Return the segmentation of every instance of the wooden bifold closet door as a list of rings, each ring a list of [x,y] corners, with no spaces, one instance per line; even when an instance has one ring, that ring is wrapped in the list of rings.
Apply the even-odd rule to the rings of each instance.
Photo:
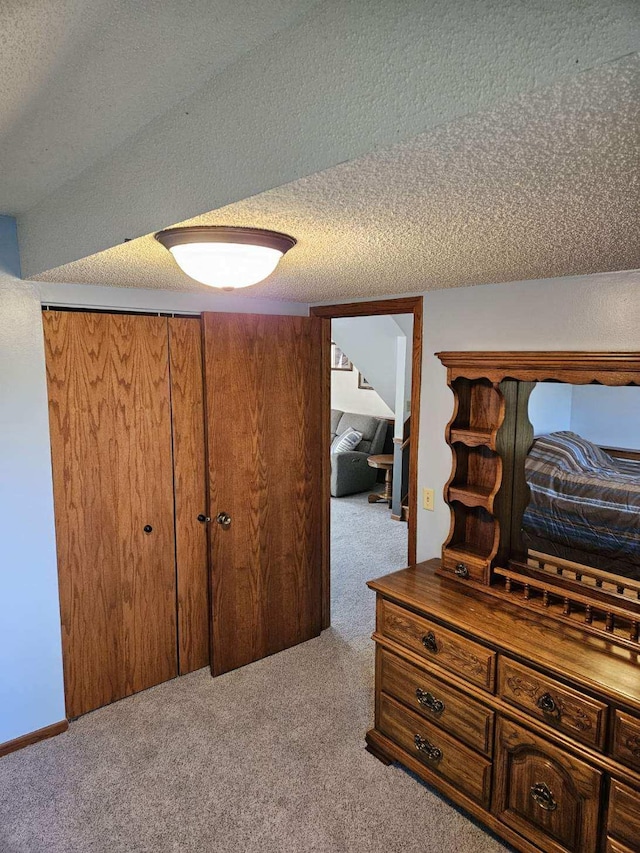
[[[216,676],[319,635],[321,628],[321,577],[323,538],[322,464],[324,455],[321,386],[321,322],[318,318],[240,314],[207,313],[203,315],[210,514],[214,518],[210,538],[212,642],[211,653],[212,672]]]
[[[205,525],[197,522],[197,513],[205,511],[200,329],[199,320],[177,320],[154,316],[56,311],[43,312],[47,368],[67,716],[74,717],[198,667],[208,662],[206,543]]]

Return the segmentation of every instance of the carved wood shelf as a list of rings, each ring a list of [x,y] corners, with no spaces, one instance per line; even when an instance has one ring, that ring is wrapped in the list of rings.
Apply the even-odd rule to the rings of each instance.
[[[498,383],[508,378],[524,381],[541,381],[550,380],[578,384],[598,383],[608,385],[640,385],[640,352],[588,352],[566,351],[533,352],[521,351],[499,352],[477,351],[473,352],[442,352],[436,354],[447,368],[449,383],[461,378]]]
[[[506,405],[504,396],[498,385],[483,378],[470,380],[462,376],[448,382],[454,395],[454,411],[446,432],[446,439],[451,448],[453,462],[451,475],[444,489],[444,497],[450,508],[451,520],[449,535],[443,546],[442,574],[471,578],[482,583],[489,583],[491,562],[497,554],[500,535],[498,519],[494,513],[496,497],[502,484],[503,464],[498,451],[499,433],[505,419]]]
[[[468,429],[456,427],[451,427],[450,432],[450,443],[459,442],[470,447],[487,446],[495,450],[495,432],[487,429]]]
[[[492,505],[493,489],[468,484],[457,486],[452,484],[449,488],[449,502],[458,501],[469,508],[474,507],[481,507],[491,513]]]

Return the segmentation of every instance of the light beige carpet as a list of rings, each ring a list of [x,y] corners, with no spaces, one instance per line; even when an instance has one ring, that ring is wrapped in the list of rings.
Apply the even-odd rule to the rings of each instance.
[[[318,639],[214,680],[204,670],[147,691],[80,718],[65,734],[0,760],[0,852],[8,853],[290,853],[499,853],[503,845],[398,766],[386,767],[364,751],[364,735],[372,720],[373,678],[373,645],[369,638],[373,627],[374,597],[364,586],[364,581],[405,565],[406,527],[390,520],[382,505],[368,506],[365,495],[333,501],[334,625]]]

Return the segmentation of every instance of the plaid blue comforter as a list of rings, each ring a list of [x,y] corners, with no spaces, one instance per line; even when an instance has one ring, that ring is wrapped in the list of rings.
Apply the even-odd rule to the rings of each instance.
[[[572,432],[562,431],[536,438],[525,463],[525,476],[531,492],[531,499],[523,517],[523,531],[557,544],[564,549],[574,549],[640,566],[640,462],[618,459],[610,456],[595,445]]]

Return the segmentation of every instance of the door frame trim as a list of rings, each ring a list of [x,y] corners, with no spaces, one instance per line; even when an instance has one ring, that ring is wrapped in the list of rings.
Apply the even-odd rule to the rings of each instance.
[[[407,313],[413,314],[411,420],[411,440],[409,446],[409,484],[408,565],[417,563],[418,455],[422,358],[423,314],[423,296],[411,296],[378,300],[314,306],[310,307],[310,316],[320,318],[323,324],[321,353],[323,369],[321,390],[323,419],[322,442],[323,461],[322,472],[323,506],[322,515],[323,534],[322,575],[322,629],[328,628],[331,624],[330,603],[330,458],[326,452],[330,439],[331,379],[330,363],[331,320],[335,318],[384,315]]]

